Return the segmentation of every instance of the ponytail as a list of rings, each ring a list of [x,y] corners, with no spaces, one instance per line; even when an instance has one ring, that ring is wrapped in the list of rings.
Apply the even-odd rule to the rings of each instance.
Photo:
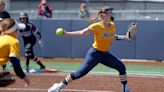
[[[99,11],[94,19],[91,18],[86,16],[85,15],[81,9],[80,10],[81,15],[86,19],[91,22],[96,22],[99,17],[99,14],[101,17],[101,14],[107,12],[108,10],[112,10],[114,9],[108,6],[104,6],[104,7],[99,10],[101,11]],[[114,19],[114,17],[111,17],[112,22]]]
[[[103,6],[97,14],[95,19],[92,19],[92,21],[97,21],[97,20],[100,14],[101,17],[101,14],[107,12],[108,10],[112,10],[114,9],[108,6],[104,6],[104,8]],[[111,20],[114,21],[114,17],[112,15]]]

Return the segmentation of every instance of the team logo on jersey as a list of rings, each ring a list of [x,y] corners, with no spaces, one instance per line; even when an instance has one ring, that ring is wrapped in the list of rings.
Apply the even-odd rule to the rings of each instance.
[[[115,35],[113,34],[115,33],[111,33],[109,34],[105,32],[103,35],[103,38],[109,38]]]

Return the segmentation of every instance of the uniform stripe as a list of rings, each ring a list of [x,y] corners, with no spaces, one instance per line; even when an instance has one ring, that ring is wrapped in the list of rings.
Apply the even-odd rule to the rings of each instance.
[[[70,83],[72,80],[70,73],[68,76],[67,75],[65,79],[67,83]]]
[[[119,76],[121,81],[127,81],[127,76],[125,75],[121,75]]]

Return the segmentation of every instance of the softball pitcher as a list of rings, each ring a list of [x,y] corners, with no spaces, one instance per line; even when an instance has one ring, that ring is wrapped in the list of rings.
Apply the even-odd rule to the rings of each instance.
[[[18,57],[20,53],[19,42],[17,38],[18,33],[17,30],[17,29],[21,29],[26,27],[25,26],[24,24],[16,23],[15,20],[8,18],[5,19],[0,22],[0,66],[4,65],[4,64],[10,60],[14,69],[15,72],[17,76],[25,81],[25,86],[28,86],[29,84],[29,80],[23,71],[20,64],[20,59],[19,61]],[[4,76],[0,77],[0,82],[3,81],[3,77]]]
[[[124,64],[122,62],[109,52],[109,51],[111,48],[111,42],[115,40],[127,40],[126,36],[124,36],[116,35],[116,30],[114,22],[112,21],[113,20],[112,11],[114,9],[106,6],[99,11],[97,16],[101,16],[101,20],[97,22],[95,22],[86,28],[82,30],[79,31],[69,32],[64,31],[63,35],[68,36],[79,36],[90,35],[92,32],[94,35],[94,41],[92,45],[88,51],[82,64],[80,68],[76,71],[72,73],[65,77],[65,78],[62,82],[58,83],[56,83],[51,87],[48,90],[48,92],[57,92],[61,89],[65,87],[67,85],[72,81],[82,77],[88,73],[90,71],[97,65],[100,63],[108,67],[116,69],[119,73],[119,77],[121,81],[122,85],[122,92],[131,92],[129,88],[127,83],[126,68]],[[110,19],[112,18],[112,20]]]
[[[29,72],[29,65],[30,59],[31,59],[37,63],[40,67],[40,69],[45,69],[45,67],[39,59],[39,58],[35,56],[33,51],[33,47],[36,43],[36,38],[34,34],[35,32],[39,37],[39,42],[41,45],[41,35],[39,31],[38,33],[36,26],[33,24],[29,22],[28,14],[23,12],[22,13],[21,11],[19,20],[22,24],[23,22],[26,26],[27,27],[23,30],[21,30],[19,31],[21,36],[22,36],[25,48],[26,64],[26,71]]]

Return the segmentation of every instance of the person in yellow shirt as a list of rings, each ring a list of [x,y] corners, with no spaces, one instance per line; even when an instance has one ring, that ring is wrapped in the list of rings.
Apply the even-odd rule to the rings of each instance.
[[[126,68],[124,64],[117,58],[109,52],[109,51],[111,47],[111,42],[115,40],[128,40],[127,36],[120,35],[116,35],[116,29],[113,20],[112,12],[113,8],[105,6],[99,11],[97,16],[101,16],[101,20],[92,24],[86,28],[82,30],[79,31],[67,32],[65,30],[63,35],[68,36],[81,36],[90,35],[92,32],[94,35],[94,41],[92,45],[88,51],[82,64],[80,68],[76,71],[72,73],[65,77],[65,78],[62,82],[58,83],[54,83],[54,85],[48,89],[48,92],[57,92],[61,89],[65,87],[67,85],[72,81],[82,77],[88,73],[90,71],[98,64],[100,63],[108,67],[116,69],[119,73],[119,77],[121,81],[122,85],[122,92],[131,92],[129,88],[127,83]]]
[[[19,42],[17,38],[18,33],[17,30],[20,29],[24,29],[26,26],[24,24],[18,23],[13,19],[7,18],[3,20],[0,23],[0,66],[1,66],[8,62],[9,61],[10,61],[12,65],[17,76],[25,81],[25,86],[27,87],[29,84],[29,78],[26,76],[21,67],[19,58],[18,58],[20,53]]]

